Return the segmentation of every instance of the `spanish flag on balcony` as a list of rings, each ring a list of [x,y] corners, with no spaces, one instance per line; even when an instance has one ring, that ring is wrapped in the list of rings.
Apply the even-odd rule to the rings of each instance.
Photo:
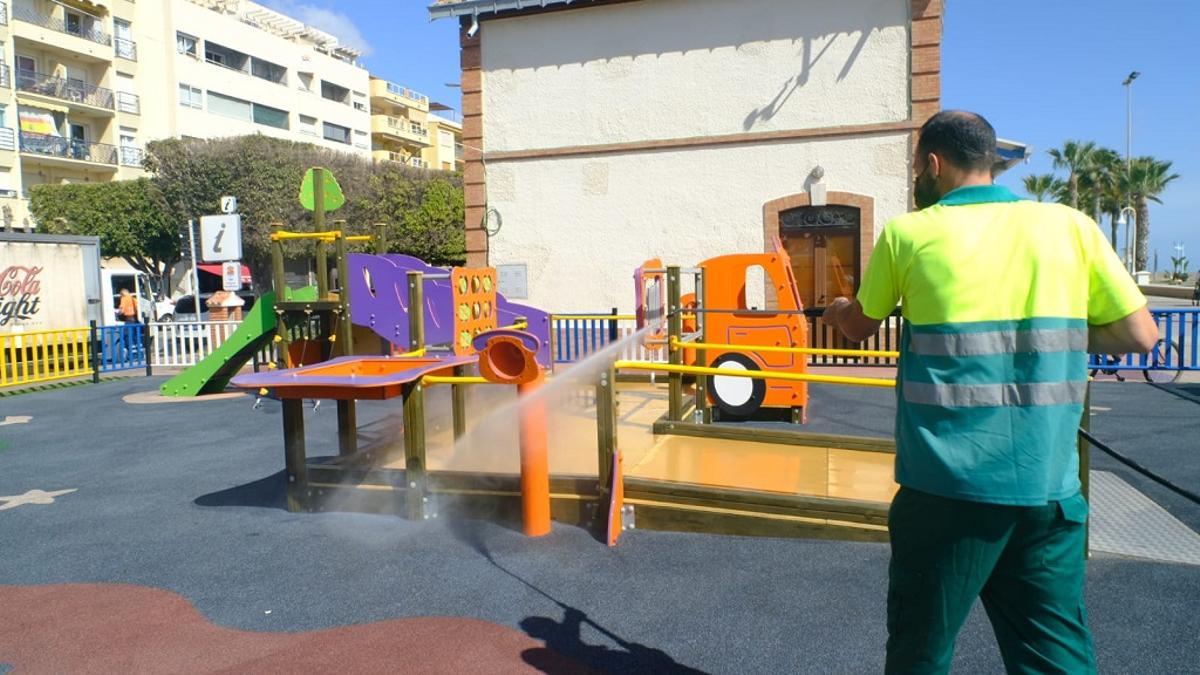
[[[34,108],[19,107],[19,125],[22,132],[32,133],[55,136],[61,136],[51,111]]]

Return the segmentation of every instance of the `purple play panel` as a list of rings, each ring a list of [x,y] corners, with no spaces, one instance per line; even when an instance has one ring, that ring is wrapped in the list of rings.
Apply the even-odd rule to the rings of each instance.
[[[427,274],[449,274],[447,269],[432,266],[415,257],[397,254],[374,255],[362,254],[348,254],[347,261],[352,324],[369,328],[401,349],[407,349],[409,342],[407,295],[407,271],[417,271]],[[454,339],[453,296],[450,279],[426,279],[424,283],[425,339],[427,344],[452,344]],[[550,345],[550,315],[542,310],[509,301],[497,293],[497,321],[500,326],[512,325],[519,316],[528,320],[528,331],[541,342],[536,356],[539,364],[548,369],[552,364]]]

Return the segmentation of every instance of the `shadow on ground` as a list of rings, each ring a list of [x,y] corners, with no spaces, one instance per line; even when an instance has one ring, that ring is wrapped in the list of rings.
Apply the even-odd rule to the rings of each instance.
[[[282,470],[259,480],[197,497],[194,501],[197,506],[212,507],[251,507],[287,509],[286,489],[287,481],[285,471]]]

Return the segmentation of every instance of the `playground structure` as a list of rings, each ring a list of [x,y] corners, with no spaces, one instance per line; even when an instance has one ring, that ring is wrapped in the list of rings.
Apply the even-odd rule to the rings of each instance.
[[[595,396],[595,411],[558,420],[547,411],[558,398],[538,396],[551,365],[548,314],[508,302],[496,293],[494,269],[435,268],[409,256],[345,254],[341,232],[276,232],[275,240],[312,240],[337,244],[339,277],[345,290],[334,299],[317,289],[317,299],[276,303],[275,341],[280,369],[234,377],[234,387],[270,393],[282,402],[288,508],[297,511],[332,508],[403,514],[417,520],[453,515],[521,520],[530,536],[546,534],[552,520],[591,527],[613,545],[623,531],[634,526],[736,533],[879,539],[885,536],[886,509],[891,493],[891,441],[715,424],[706,397],[710,381],[718,416],[748,417],[761,408],[786,410],[791,420],[802,420],[809,381],[890,386],[891,381],[808,375],[802,355],[822,351],[803,348],[805,327],[785,252],[716,257],[694,269],[646,266],[639,273],[639,294],[649,302],[639,310],[658,347],[669,349],[670,364],[619,360],[574,388]],[[358,448],[357,401],[401,400],[403,457],[394,446]],[[338,407],[338,456],[307,457],[303,400],[336,399]],[[499,429],[488,429],[484,448],[463,453],[469,410],[500,408],[494,385],[516,385],[517,406]],[[290,344],[287,312],[296,312],[333,329],[317,334],[324,353],[311,362]],[[780,309],[758,310],[746,306],[746,269],[762,266]],[[429,394],[441,385],[449,385],[450,438],[428,423]],[[667,396],[651,384],[617,384],[617,373],[668,372]],[[380,346],[355,352],[355,325],[380,338]],[[520,455],[517,473],[495,467],[497,455]],[[496,401],[493,406],[467,406],[468,389]],[[694,274],[697,291],[685,300],[680,281],[684,274]],[[736,377],[755,384],[744,401],[737,401]],[[282,287],[282,249],[277,247],[276,284]],[[518,438],[516,452],[506,451],[503,434]],[[782,465],[792,474],[780,479]]]

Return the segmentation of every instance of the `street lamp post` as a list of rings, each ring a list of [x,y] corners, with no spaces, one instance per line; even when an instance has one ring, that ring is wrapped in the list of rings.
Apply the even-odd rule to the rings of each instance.
[[[1125,246],[1123,254],[1123,261],[1129,273],[1134,275],[1134,247],[1131,235],[1131,227],[1136,232],[1136,224],[1137,214],[1135,209],[1129,205],[1121,209],[1117,222],[1118,227],[1125,226]]]
[[[1132,84],[1141,74],[1137,71],[1131,71],[1123,83],[1126,90],[1126,178],[1129,178],[1131,171],[1132,108]],[[1122,210],[1118,222],[1118,226],[1124,223],[1126,227],[1126,244],[1125,259],[1126,265],[1131,275],[1133,274],[1135,265],[1132,245],[1130,241],[1130,222],[1135,223],[1134,227],[1136,235],[1136,212],[1129,204],[1127,195],[1127,205]],[[1130,218],[1126,220],[1126,212],[1129,212]]]

